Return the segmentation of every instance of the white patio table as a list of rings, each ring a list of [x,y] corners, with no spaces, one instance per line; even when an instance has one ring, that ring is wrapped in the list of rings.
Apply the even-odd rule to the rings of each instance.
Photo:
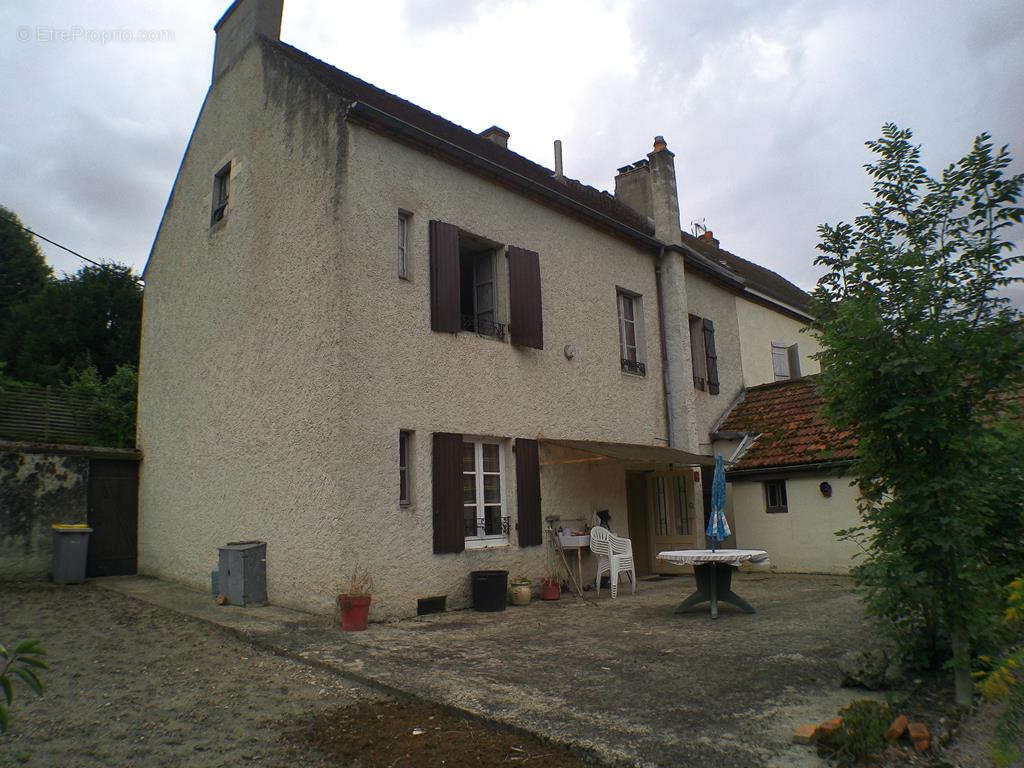
[[[695,605],[709,601],[711,617],[716,619],[718,615],[718,601],[729,603],[746,613],[755,613],[755,609],[731,590],[732,571],[745,562],[765,563],[768,559],[768,552],[760,550],[716,549],[718,550],[702,549],[704,550],[680,550],[659,552],[656,558],[672,564],[693,566],[698,589],[691,595],[676,609],[675,613],[683,613]]]

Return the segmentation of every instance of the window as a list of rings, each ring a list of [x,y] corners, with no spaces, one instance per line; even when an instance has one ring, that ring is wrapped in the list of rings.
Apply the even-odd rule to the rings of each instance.
[[[653,482],[653,497],[652,501],[655,523],[656,535],[661,536],[665,536],[669,535],[669,524],[667,507],[665,478],[659,475],[654,477]]]
[[[776,382],[800,377],[798,345],[794,344],[788,346],[783,343],[772,342],[772,359],[774,378]]]
[[[620,289],[617,293],[618,320],[619,326],[621,368],[623,372],[643,376],[647,375],[642,353],[642,313],[641,296]]]
[[[229,189],[231,166],[230,161],[216,173],[214,178],[213,195],[211,214],[211,227],[225,218],[229,197]]]
[[[446,222],[432,220],[428,223],[431,330],[455,334],[463,330],[503,340],[508,332],[512,345],[543,349],[543,317],[541,295],[539,253],[512,245],[506,246],[460,229]]]
[[[706,371],[703,336],[703,326],[701,317],[689,315],[690,346],[694,388],[704,390],[706,386]]]
[[[786,488],[786,484],[785,480],[773,480],[764,482],[767,513],[784,513],[788,512]]]
[[[410,273],[408,261],[408,248],[409,227],[411,214],[405,211],[399,210],[398,215],[397,244],[397,260],[398,278],[406,280],[410,280]]]
[[[471,547],[508,543],[509,521],[504,502],[505,471],[503,453],[499,442],[485,440],[463,440],[462,447],[463,504],[466,546]]]
[[[676,534],[686,536],[691,534],[691,528],[689,510],[690,509],[687,494],[686,478],[680,475],[676,475],[674,479],[675,485],[675,512]]]
[[[712,395],[719,395],[720,387],[718,372],[714,325],[711,319],[689,315],[690,346],[694,385],[696,389],[705,390]]]
[[[483,335],[504,338],[504,326],[496,322],[495,257],[495,250],[490,247],[482,250],[468,249],[464,251],[460,250],[460,303],[462,315],[461,322],[462,329]]]
[[[399,476],[400,494],[399,498],[401,506],[409,506],[412,500],[410,470],[410,465],[411,432],[403,430],[399,432]]]

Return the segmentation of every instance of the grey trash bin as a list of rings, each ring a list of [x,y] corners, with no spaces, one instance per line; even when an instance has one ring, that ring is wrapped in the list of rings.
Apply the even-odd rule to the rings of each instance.
[[[93,529],[83,524],[56,524],[52,526],[53,535],[52,550],[52,581],[58,584],[80,584],[86,580],[86,571],[89,535]]]
[[[242,606],[253,603],[266,603],[266,543],[261,541],[248,541],[246,542],[231,542],[219,548],[218,589],[227,604]]]

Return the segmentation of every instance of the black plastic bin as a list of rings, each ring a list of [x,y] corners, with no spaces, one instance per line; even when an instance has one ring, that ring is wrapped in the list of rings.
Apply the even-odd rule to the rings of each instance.
[[[482,570],[471,572],[473,606],[476,611],[483,612],[489,612],[504,611],[507,603],[508,581],[508,571],[502,570]]]

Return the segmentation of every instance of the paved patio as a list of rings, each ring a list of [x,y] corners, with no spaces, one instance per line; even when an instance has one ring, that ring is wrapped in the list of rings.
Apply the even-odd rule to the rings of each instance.
[[[260,608],[215,607],[207,594],[146,578],[103,579],[97,585],[221,625],[277,652],[331,668],[351,677],[420,696],[582,748],[613,764],[667,766],[824,766],[809,748],[787,744],[795,723],[825,719],[858,695],[836,685],[835,659],[840,653],[863,642],[869,635],[847,577],[742,574],[734,580],[735,590],[759,611],[747,616],[726,605],[714,622],[706,613],[673,615],[673,609],[693,588],[692,576],[640,583],[640,594],[583,601],[570,597],[490,614],[460,611],[371,626],[365,633],[341,633],[324,618],[271,606]]]

